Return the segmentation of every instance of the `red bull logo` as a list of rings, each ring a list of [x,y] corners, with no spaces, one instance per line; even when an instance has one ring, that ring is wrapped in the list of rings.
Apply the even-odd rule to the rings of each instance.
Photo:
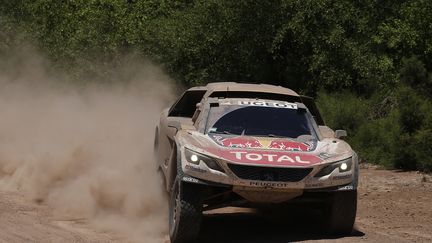
[[[278,139],[272,141],[269,146],[270,149],[274,149],[292,151],[309,151],[311,150],[311,146],[309,144],[292,141],[283,139]]]
[[[218,136],[214,138],[216,139],[216,141],[221,145],[225,147],[242,148],[259,148],[263,147],[259,140],[252,137],[243,137],[239,136],[239,137],[226,138],[222,139],[222,137]]]
[[[259,139],[252,137],[245,136],[229,137],[225,138],[221,136],[213,136],[214,140],[220,145],[225,147],[238,148],[256,148],[277,150],[305,152],[313,150],[313,145],[306,143],[297,142],[292,140],[286,139],[276,139],[272,140],[266,139]]]

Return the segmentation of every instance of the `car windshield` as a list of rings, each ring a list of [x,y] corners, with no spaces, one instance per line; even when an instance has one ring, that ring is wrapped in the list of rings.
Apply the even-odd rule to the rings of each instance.
[[[220,133],[238,135],[281,137],[297,138],[303,135],[308,135],[317,138],[310,119],[310,116],[306,109],[288,108],[281,108],[265,106],[252,106],[222,105],[215,107],[211,107],[207,125],[206,132],[211,133]]]

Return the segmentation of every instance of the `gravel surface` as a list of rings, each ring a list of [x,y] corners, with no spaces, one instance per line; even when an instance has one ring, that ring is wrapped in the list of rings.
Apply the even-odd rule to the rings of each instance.
[[[414,172],[404,172],[381,170],[373,166],[363,165],[361,169],[361,178],[359,192],[359,205],[355,229],[350,236],[332,237],[323,233],[318,219],[313,219],[313,213],[301,211],[288,214],[280,214],[266,215],[248,209],[228,208],[217,210],[205,215],[200,238],[198,242],[228,242],[269,243],[305,242],[432,242],[432,176]],[[55,215],[48,206],[31,201],[26,196],[19,192],[9,191],[0,191],[0,242],[135,242],[127,235],[122,235],[117,232],[99,231],[84,219],[69,218]],[[168,236],[161,242],[168,242]]]

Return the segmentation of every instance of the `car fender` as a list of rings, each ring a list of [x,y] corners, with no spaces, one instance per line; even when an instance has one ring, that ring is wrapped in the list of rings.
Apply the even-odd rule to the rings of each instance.
[[[353,180],[350,184],[342,186],[337,187],[336,191],[346,191],[357,190],[358,186],[359,176],[359,170],[358,157],[357,153],[354,152],[353,154],[354,170],[354,176]]]
[[[175,148],[173,149],[172,150],[169,163],[168,162],[167,177],[167,181],[166,186],[168,191],[170,191],[175,180],[177,176],[181,179],[182,179],[184,173],[183,172],[181,166],[181,145],[176,138],[175,136],[174,138]]]

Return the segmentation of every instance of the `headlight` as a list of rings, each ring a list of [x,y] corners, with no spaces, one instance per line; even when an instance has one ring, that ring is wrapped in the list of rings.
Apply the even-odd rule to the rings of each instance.
[[[217,162],[217,161],[210,157],[196,152],[189,149],[185,148],[185,154],[186,160],[190,163],[198,165],[201,161],[206,164],[209,168],[222,172],[224,172],[224,171],[219,165]]]
[[[352,166],[352,157],[349,158],[338,162],[336,162],[331,164],[325,167],[318,172],[314,177],[320,177],[325,176],[331,173],[336,169],[338,169],[340,173],[347,172],[351,170]]]

